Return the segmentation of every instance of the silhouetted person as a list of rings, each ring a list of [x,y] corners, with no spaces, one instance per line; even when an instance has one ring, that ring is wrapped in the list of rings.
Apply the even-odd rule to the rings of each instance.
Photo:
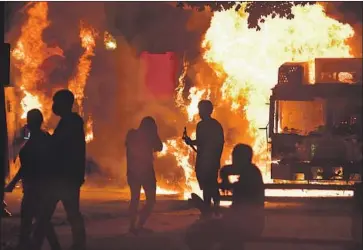
[[[53,96],[53,113],[61,118],[51,138],[52,164],[51,171],[48,171],[49,187],[47,194],[47,199],[38,220],[38,224],[35,229],[34,236],[33,249],[38,250],[41,248],[47,223],[49,223],[59,201],[61,201],[67,215],[67,218],[70,223],[73,239],[73,244],[72,249],[77,250],[82,250],[86,248],[86,235],[84,221],[80,211],[80,189],[84,182],[85,169],[86,147],[84,128],[84,123],[81,117],[77,114],[72,112],[72,108],[74,101],[74,94],[68,90],[60,90]]]
[[[203,222],[196,223],[188,230],[186,240],[191,249],[207,249],[211,248],[213,244],[217,243],[221,244],[222,249],[231,250],[235,249],[242,250],[244,241],[261,235],[264,227],[264,186],[261,173],[257,167],[251,163],[253,154],[250,146],[243,144],[237,144],[232,153],[232,164],[222,168],[220,175],[223,181],[221,187],[232,191],[232,205],[223,214],[222,219],[215,219]],[[205,209],[198,200],[198,196],[194,195],[194,199],[193,203],[202,211]],[[229,180],[229,176],[239,176],[239,179],[232,183]]]
[[[232,165],[225,166],[221,169],[220,174],[222,180],[222,184],[228,182],[227,187],[228,185],[232,188],[233,196],[233,206],[241,205],[243,206],[248,205],[252,205],[255,207],[264,207],[264,185],[261,173],[258,167],[252,163],[253,151],[251,147],[247,145],[243,144],[237,144],[232,153]],[[239,179],[235,183],[231,183],[229,176],[239,176]]]
[[[244,231],[244,236],[248,238],[254,236],[259,235],[263,232],[265,218],[264,216],[264,212],[265,190],[262,176],[259,168],[252,163],[253,151],[251,147],[245,144],[237,144],[232,153],[232,165],[226,166],[221,169],[221,176],[222,180],[228,179],[228,176],[235,175],[239,175],[238,181],[234,183],[230,183],[232,191],[232,205],[227,216],[225,216],[225,219],[236,226],[235,231]]]
[[[144,117],[138,129],[133,129],[129,131],[126,137],[127,171],[127,178],[131,194],[131,199],[129,208],[130,218],[130,226],[129,231],[134,234],[137,234],[140,230],[144,230],[143,227],[151,213],[156,200],[156,179],[153,164],[153,156],[154,152],[162,151],[163,145],[159,137],[155,120],[151,117]],[[139,220],[137,221],[138,208],[140,197],[141,187],[144,189],[146,197],[146,204],[140,213]]]
[[[198,105],[199,113],[201,120],[197,125],[196,132],[196,140],[191,140],[190,138],[186,138],[185,142],[189,145],[193,145],[197,146],[197,156],[195,169],[198,182],[201,190],[203,190],[203,200],[210,208],[212,198],[215,208],[218,208],[220,201],[220,197],[218,185],[218,172],[220,168],[220,161],[224,144],[224,133],[221,124],[215,119],[211,117],[213,110],[213,104],[208,100],[201,100]]]
[[[16,184],[20,180],[22,180],[23,194],[23,198],[21,204],[21,219],[19,241],[19,249],[23,249],[26,250],[30,242],[30,238],[32,231],[33,220],[34,220],[37,214],[39,205],[42,201],[42,190],[47,188],[44,176],[44,170],[48,167],[50,167],[47,158],[50,136],[47,132],[41,130],[41,126],[43,122],[43,116],[40,110],[36,109],[32,109],[27,114],[27,126],[31,133],[31,137],[30,138],[21,149],[19,154],[21,166],[18,172],[6,188],[6,192],[12,192]],[[52,249],[57,250],[61,248],[53,227],[50,222],[47,228],[46,235]]]

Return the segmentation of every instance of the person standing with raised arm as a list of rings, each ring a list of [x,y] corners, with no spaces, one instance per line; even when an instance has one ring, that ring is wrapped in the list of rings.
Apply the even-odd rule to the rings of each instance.
[[[186,144],[197,147],[197,156],[195,169],[198,182],[201,190],[203,190],[203,199],[205,204],[211,209],[201,216],[204,217],[205,215],[208,217],[213,214],[211,208],[211,201],[213,198],[214,208],[215,208],[214,212],[218,213],[220,198],[218,183],[218,174],[220,167],[220,162],[224,145],[224,132],[220,123],[215,119],[211,117],[213,110],[213,105],[211,101],[207,100],[201,100],[198,105],[199,113],[201,120],[197,125],[196,132],[196,140],[192,140],[186,136],[184,138]]]
[[[131,198],[129,209],[130,217],[130,223],[129,232],[136,235],[141,231],[147,231],[144,226],[151,213],[156,201],[156,180],[153,162],[154,160],[153,153],[162,151],[163,145],[158,134],[156,122],[152,117],[149,116],[142,119],[141,123],[138,129],[131,129],[126,136],[127,172],[127,176],[128,184],[130,188]],[[138,216],[138,204],[139,206],[141,188],[144,189],[146,197],[146,204],[140,213],[139,219]]]

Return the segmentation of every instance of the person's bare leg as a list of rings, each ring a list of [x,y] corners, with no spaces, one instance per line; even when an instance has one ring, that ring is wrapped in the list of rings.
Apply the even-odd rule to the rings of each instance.
[[[138,214],[138,208],[140,199],[141,185],[138,183],[129,183],[131,197],[130,201],[129,210],[129,215],[130,221],[129,228],[129,232],[136,234],[136,225]]]
[[[143,186],[145,192],[146,198],[146,203],[141,212],[140,211],[140,216],[137,228],[141,230],[144,226],[147,220],[151,214],[153,209],[156,202],[156,183],[152,182],[154,183],[147,183],[144,185]]]

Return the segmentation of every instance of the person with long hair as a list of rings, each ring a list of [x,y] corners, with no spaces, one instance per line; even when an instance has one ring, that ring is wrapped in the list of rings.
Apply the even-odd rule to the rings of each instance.
[[[130,217],[130,223],[129,232],[136,235],[140,232],[146,230],[144,226],[151,213],[156,201],[156,180],[153,162],[154,158],[153,157],[154,152],[159,152],[163,150],[163,145],[158,134],[156,122],[152,117],[148,116],[143,118],[138,129],[130,129],[126,137],[127,172],[127,180],[130,188],[131,198],[129,209]],[[143,188],[146,196],[146,204],[138,217],[138,204],[139,206],[141,188]]]

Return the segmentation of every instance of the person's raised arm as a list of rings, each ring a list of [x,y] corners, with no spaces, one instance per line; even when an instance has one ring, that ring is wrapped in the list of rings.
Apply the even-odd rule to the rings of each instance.
[[[197,124],[196,133],[196,139],[194,140],[190,139],[189,142],[190,145],[193,146],[198,146],[198,139],[200,136],[201,132],[200,123]]]
[[[153,148],[154,152],[158,152],[162,151],[163,147],[163,144],[158,134],[157,132],[153,142]]]

